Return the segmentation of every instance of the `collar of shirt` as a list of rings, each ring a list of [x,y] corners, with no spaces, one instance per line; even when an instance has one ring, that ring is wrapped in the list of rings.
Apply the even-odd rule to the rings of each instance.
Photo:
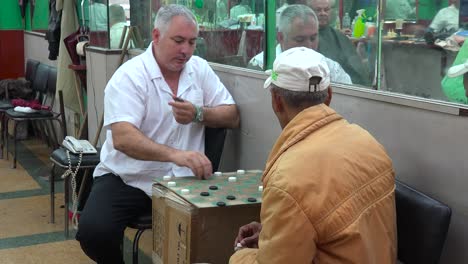
[[[147,70],[151,80],[158,79],[164,79],[160,68],[153,54],[153,41],[150,46],[146,49],[145,54],[143,61]],[[192,75],[194,72],[193,68],[190,62],[193,59],[190,59],[185,65],[182,71],[180,76],[178,88],[178,92],[177,96],[181,96],[194,82],[192,78]],[[168,92],[172,93],[172,92],[167,85]]]

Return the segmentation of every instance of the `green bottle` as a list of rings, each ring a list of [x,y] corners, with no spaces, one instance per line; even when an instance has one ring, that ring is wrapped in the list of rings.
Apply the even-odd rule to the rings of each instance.
[[[357,19],[356,19],[353,31],[353,37],[358,38],[362,37],[364,35],[365,31],[365,10],[363,9],[361,9],[356,11],[357,15]]]

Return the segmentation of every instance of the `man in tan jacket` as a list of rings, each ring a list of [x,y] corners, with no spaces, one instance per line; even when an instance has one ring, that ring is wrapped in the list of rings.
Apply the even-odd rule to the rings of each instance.
[[[328,106],[331,100],[330,73],[324,56],[303,46],[282,52],[276,59],[270,76],[263,87],[270,89],[273,109],[283,130],[271,152],[262,178],[264,187],[260,218],[262,224],[254,222],[240,228],[238,236],[235,241],[237,252],[230,258],[230,263],[321,263],[376,263],[380,264],[395,263],[397,250],[394,190],[394,173],[391,161],[384,149],[367,131],[357,125],[349,123]]]

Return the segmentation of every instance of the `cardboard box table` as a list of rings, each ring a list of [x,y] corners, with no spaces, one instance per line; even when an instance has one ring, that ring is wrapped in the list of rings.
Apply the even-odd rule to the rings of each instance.
[[[237,235],[239,227],[253,221],[259,221],[262,190],[261,171],[256,170],[243,173],[224,173],[220,176],[214,175],[209,180],[199,180],[194,177],[173,178],[162,180],[157,180],[153,185],[153,251],[152,256],[154,264],[167,263],[173,264],[180,263],[210,263],[215,264],[228,263],[229,258],[234,252],[234,240]]]

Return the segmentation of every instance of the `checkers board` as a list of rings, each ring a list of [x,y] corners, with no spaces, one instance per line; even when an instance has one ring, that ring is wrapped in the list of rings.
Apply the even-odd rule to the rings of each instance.
[[[152,198],[153,204],[153,246],[152,259],[154,264],[201,263],[228,263],[230,257],[234,252],[234,240],[240,227],[253,221],[259,221],[262,191],[261,182],[262,171],[253,170],[242,173],[233,172],[223,173],[219,176],[215,175],[206,180],[199,180],[194,177],[167,177],[154,181]]]
[[[229,206],[253,203],[261,203],[262,191],[258,189],[262,184],[261,179],[262,171],[258,170],[247,171],[243,174],[239,174],[235,172],[224,173],[220,176],[212,175],[208,180],[199,180],[194,177],[172,177],[168,180],[157,180],[156,183],[165,187],[171,190],[176,194],[190,203],[199,208],[204,208],[218,206]],[[229,177],[236,177],[236,182],[229,182]],[[176,186],[169,186],[169,182],[174,182]],[[187,193],[183,192],[184,189],[189,191]]]

